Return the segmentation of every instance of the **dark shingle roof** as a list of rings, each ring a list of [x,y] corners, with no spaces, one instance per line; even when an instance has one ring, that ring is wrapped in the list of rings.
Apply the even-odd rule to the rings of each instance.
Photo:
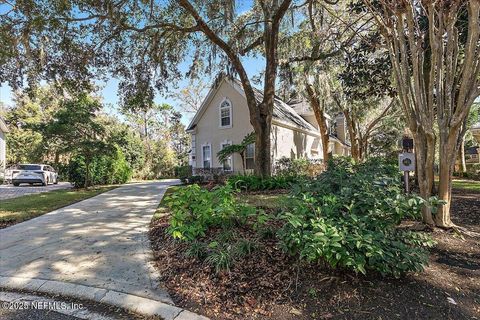
[[[473,146],[475,147],[470,147],[465,149],[465,153],[468,154],[478,154],[478,150],[480,149],[480,146]]]
[[[273,118],[286,123],[302,128],[302,129],[316,132],[317,130],[309,123],[304,119],[289,105],[280,99],[279,97],[275,96],[273,111]],[[263,94],[259,89],[254,88],[255,97],[258,103],[263,100]],[[239,80],[235,79],[238,85],[243,89],[241,82]]]

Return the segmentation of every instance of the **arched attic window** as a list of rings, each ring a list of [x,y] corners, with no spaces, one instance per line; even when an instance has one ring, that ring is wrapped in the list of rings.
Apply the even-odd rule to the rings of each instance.
[[[219,107],[219,124],[220,128],[231,128],[232,126],[232,105],[230,100],[226,98],[224,98],[220,104]]]

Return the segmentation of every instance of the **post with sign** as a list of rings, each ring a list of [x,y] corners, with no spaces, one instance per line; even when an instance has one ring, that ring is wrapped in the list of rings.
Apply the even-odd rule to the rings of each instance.
[[[403,152],[399,156],[399,164],[400,170],[404,172],[404,176],[405,192],[410,193],[409,179],[409,175],[410,171],[415,171],[415,154],[411,151],[413,151],[413,139],[406,137],[402,138]]]

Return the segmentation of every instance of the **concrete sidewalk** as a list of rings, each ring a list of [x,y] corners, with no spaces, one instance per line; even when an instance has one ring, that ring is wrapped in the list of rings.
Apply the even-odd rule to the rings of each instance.
[[[44,283],[37,288],[25,288],[62,294],[62,283],[66,291],[87,290],[94,300],[107,302],[115,297],[126,299],[124,293],[136,297],[172,304],[169,294],[160,286],[153,264],[148,238],[148,229],[149,223],[165,191],[170,185],[177,184],[179,180],[166,180],[158,182],[135,183],[123,186],[97,196],[19,224],[0,230],[0,276],[6,287],[15,287],[15,283],[34,284]]]

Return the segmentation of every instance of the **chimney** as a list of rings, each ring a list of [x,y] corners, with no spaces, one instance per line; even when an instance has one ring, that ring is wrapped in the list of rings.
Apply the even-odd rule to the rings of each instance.
[[[344,115],[341,113],[337,115],[335,120],[336,122],[336,135],[339,140],[345,143],[346,141],[346,124]]]

